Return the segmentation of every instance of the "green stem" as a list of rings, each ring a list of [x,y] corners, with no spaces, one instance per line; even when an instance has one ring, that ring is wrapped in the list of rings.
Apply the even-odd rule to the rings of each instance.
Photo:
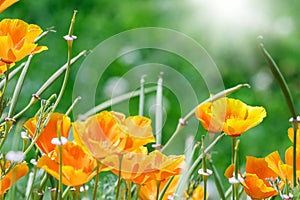
[[[249,84],[240,84],[236,86],[225,90],[220,92],[213,96],[207,99],[198,105],[189,112],[185,117],[180,119],[176,129],[172,136],[164,146],[161,151],[164,152],[172,145],[175,140],[177,136],[184,126],[186,126],[189,119],[195,115],[195,110],[200,106],[205,103],[215,101],[232,93],[240,89],[245,86],[249,88],[250,87]]]
[[[81,97],[79,97],[81,96],[77,97],[69,108],[66,112],[65,115],[68,116],[70,114],[74,107],[77,103],[80,99],[81,101]]]
[[[231,162],[234,163],[235,155],[235,137],[232,137],[232,155]]]
[[[64,191],[62,195],[62,198],[65,199],[67,195],[68,195],[71,188],[69,185]]]
[[[198,158],[194,161],[193,165],[192,165],[187,173],[187,176],[190,177],[194,172],[197,168],[201,162],[203,158],[203,152],[202,154],[198,156]],[[215,138],[215,140],[205,149],[204,153],[207,154],[216,144],[225,134],[223,133],[221,134]]]
[[[10,64],[6,64],[5,81],[5,83],[3,87],[1,96],[0,97],[0,116],[1,118],[5,105],[6,104],[2,101],[6,101],[4,99],[4,97],[7,87],[9,76],[9,72]],[[1,150],[7,138],[7,136],[9,132],[13,122],[9,119],[5,121],[5,130],[2,140],[1,138],[0,146],[0,150]]]
[[[118,176],[117,185],[116,200],[120,199],[119,198],[120,189],[121,185],[121,175],[122,165],[123,155],[119,155],[119,169]]]
[[[58,188],[60,189],[58,191],[59,197],[60,200],[64,199],[62,198],[63,194],[62,195],[63,191],[63,182],[62,184],[63,176],[63,168],[62,170],[63,165],[63,161],[62,148],[63,146],[61,138],[61,130],[60,132],[62,123],[61,121],[57,123],[57,136],[60,144],[58,144],[58,147],[57,145],[59,152],[59,186]]]
[[[127,200],[131,200],[132,198],[131,193],[132,181],[126,181],[127,183]]]
[[[96,200],[97,196],[97,191],[99,179],[99,175],[100,171],[99,170],[101,163],[97,161],[97,170],[95,180],[94,190],[93,193],[93,200]]]
[[[156,194],[156,200],[159,200],[159,196],[160,190],[161,181],[157,181],[157,185]]]
[[[64,79],[62,84],[60,92],[57,99],[55,103],[54,102],[53,110],[55,110],[59,103],[62,97],[66,87],[68,78],[69,76],[71,65],[72,47],[73,41],[71,40],[67,40],[68,48],[67,62],[67,66]],[[75,10],[73,14],[69,31],[68,35],[71,39],[73,36],[73,32],[75,21],[75,19],[77,11]]]
[[[144,114],[144,102],[145,90],[144,86],[145,80],[145,75],[142,75],[140,82],[140,87],[139,102],[139,116],[143,116]]]
[[[162,190],[159,195],[159,200],[162,200],[168,188],[172,182],[174,178],[174,176],[172,176]]]
[[[21,90],[23,86],[25,78],[26,75],[29,67],[29,65],[33,56],[34,55],[29,55],[29,56],[25,65],[21,73],[15,88],[12,98],[11,103],[8,114],[8,118],[9,118],[13,117],[15,108],[19,98]]]
[[[85,118],[87,118],[95,113],[96,113],[102,110],[111,106],[119,103],[131,98],[139,96],[140,92],[141,91],[132,91],[119,96],[115,97],[104,102],[103,102],[95,107],[89,110],[80,117]],[[156,91],[156,87],[149,87],[151,88],[146,88],[144,92],[146,93],[144,94],[150,93]]]
[[[284,95],[286,103],[287,103],[289,109],[292,116],[292,121],[297,121],[297,116],[292,96],[288,86],[282,74],[277,65],[271,56],[268,52],[264,47],[263,43],[259,40],[259,47],[263,55],[266,60],[271,71],[273,75],[277,81]],[[297,169],[296,162],[296,155],[297,149],[296,151],[297,145],[297,140],[294,140],[293,149],[293,180],[294,188],[297,184],[297,180],[296,169]],[[297,127],[294,132],[294,139],[297,139],[296,135],[297,129]]]
[[[207,173],[206,160],[205,146],[204,143],[204,135],[202,135],[202,156],[203,154],[202,158],[203,156],[202,161],[202,168],[203,172],[204,172],[202,176],[203,176],[204,192],[203,198],[206,199],[207,191],[207,181],[208,177],[207,174],[204,173]]]
[[[10,80],[12,78],[25,66],[26,62],[21,63],[18,67],[15,67],[13,71],[9,72],[8,80]],[[2,80],[0,82],[0,87],[1,89],[4,85],[6,81],[6,79]]]
[[[139,196],[141,188],[141,185],[137,184],[136,187],[136,200],[139,200]]]
[[[214,181],[219,194],[221,199],[224,200],[226,200],[224,191],[223,186],[221,182],[221,179],[217,170],[211,158],[209,158],[209,160],[210,168],[212,169],[214,178],[215,181]]]
[[[297,137],[298,123],[300,123],[296,120],[295,119],[292,123],[293,131],[293,142],[294,140],[293,145],[293,186],[296,187],[297,183]]]

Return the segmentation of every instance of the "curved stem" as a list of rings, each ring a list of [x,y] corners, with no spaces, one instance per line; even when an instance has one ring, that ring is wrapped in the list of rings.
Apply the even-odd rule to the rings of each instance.
[[[259,47],[263,55],[266,60],[271,71],[273,75],[277,81],[284,95],[286,103],[287,103],[289,109],[292,116],[292,122],[293,128],[295,125],[294,132],[293,155],[293,182],[294,188],[297,184],[297,177],[296,172],[297,166],[296,167],[297,160],[296,162],[297,144],[297,137],[296,135],[298,127],[294,122],[297,122],[297,116],[295,107],[293,99],[291,93],[287,84],[282,74],[277,65],[271,56],[268,52],[264,47],[263,43],[259,40]]]
[[[59,94],[55,103],[54,102],[53,110],[55,110],[59,103],[62,97],[67,84],[67,81],[69,76],[71,64],[72,47],[73,41],[73,32],[75,21],[75,19],[77,11],[74,11],[68,35],[71,39],[67,39],[68,48],[67,65],[67,66],[63,83]]]

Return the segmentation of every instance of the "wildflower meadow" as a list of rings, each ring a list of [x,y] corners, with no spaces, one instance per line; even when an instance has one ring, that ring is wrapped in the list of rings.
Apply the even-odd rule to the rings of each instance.
[[[62,18],[66,31],[63,37],[56,33],[56,26],[47,28],[38,23],[43,17],[30,12],[25,15],[12,11],[22,4],[22,0],[0,0],[0,84],[0,199],[54,199],[93,199],[164,200],[233,199],[300,199],[300,164],[298,160],[300,148],[300,132],[299,119],[294,93],[281,65],[277,65],[268,46],[268,41],[259,36],[253,40],[256,46],[256,59],[264,64],[256,66],[266,70],[263,78],[251,79],[247,74],[242,77],[243,82],[234,82],[235,71],[244,71],[243,67],[229,70],[231,79],[223,79],[222,73],[204,47],[195,40],[180,31],[168,28],[149,26],[129,27],[105,39],[92,49],[78,51],[77,44],[87,44],[94,40],[92,36],[82,38],[78,33],[77,23],[85,25],[85,34],[89,35],[89,30],[98,29],[97,22],[104,19],[80,17],[80,7],[68,12],[68,19]],[[262,88],[268,84],[268,80],[274,80],[274,86],[280,95],[272,99],[280,98],[280,106],[289,117],[285,123],[270,124],[269,116],[282,117],[274,109],[269,112],[270,100],[266,105],[264,100],[267,90],[263,92],[253,89],[252,85]],[[279,133],[264,131],[264,127],[280,127],[286,131],[281,134],[288,145],[270,144]],[[170,64],[159,63],[168,53],[177,56]],[[112,15],[106,19],[109,24],[116,19],[118,15]],[[58,36],[64,47],[62,51],[56,43]],[[255,134],[268,138],[264,141],[258,141]],[[193,70],[186,70],[184,66],[188,63],[193,66]],[[81,61],[79,69],[72,66]],[[53,15],[62,14],[57,10],[53,10]],[[259,149],[259,154],[253,155],[254,149]],[[254,141],[244,137],[251,134]],[[110,4],[103,1],[103,9]],[[254,93],[258,93],[258,98],[253,100]],[[133,3],[131,9],[132,13],[136,11]],[[45,61],[49,69],[42,68]],[[100,28],[99,33],[109,32]],[[161,10],[171,4],[165,3]],[[91,13],[94,6],[88,5]],[[36,17],[36,21],[26,21]],[[268,147],[272,147],[273,151],[267,151]],[[103,100],[105,93],[109,98]],[[236,2],[229,7],[240,4]],[[56,38],[48,41],[48,37]],[[29,75],[34,70],[34,76]],[[122,25],[126,26],[126,19]],[[154,48],[157,52],[151,53]]]

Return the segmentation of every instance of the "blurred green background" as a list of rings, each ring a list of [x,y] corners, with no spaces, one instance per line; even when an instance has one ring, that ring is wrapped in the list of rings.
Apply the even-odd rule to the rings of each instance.
[[[300,2],[292,1],[267,0],[263,1],[253,0],[230,0],[226,1],[208,0],[163,1],[157,0],[115,1],[117,0],[55,1],[46,0],[40,1],[22,0],[1,14],[1,18],[20,18],[29,23],[36,23],[44,29],[54,26],[57,33],[51,33],[39,43],[49,47],[48,51],[34,57],[17,109],[20,110],[30,100],[31,96],[60,66],[66,62],[67,48],[66,43],[62,37],[67,34],[72,14],[74,9],[78,10],[74,34],[79,37],[74,43],[74,55],[84,49],[91,50],[104,40],[121,32],[140,27],[161,27],[175,30],[183,33],[190,37],[203,46],[216,64],[221,74],[226,88],[234,86],[240,83],[251,83],[252,89],[243,89],[230,96],[240,99],[250,105],[261,105],[266,108],[268,115],[262,123],[241,136],[240,149],[240,161],[244,164],[246,155],[262,157],[276,150],[283,156],[286,148],[291,144],[287,136],[290,114],[278,85],[273,78],[257,46],[257,36],[262,35],[265,45],[281,69],[293,94],[297,110],[300,110],[300,104],[298,100],[300,93],[300,75],[299,60],[300,54],[299,21],[300,16],[299,12]],[[100,80],[96,100],[99,103],[109,98],[109,93],[115,80],[137,65],[152,62],[162,63],[173,68],[184,75],[193,87],[199,103],[210,95],[201,77],[194,77],[194,68],[184,60],[166,52],[151,50],[138,52],[139,57],[127,62],[120,58],[113,62]],[[167,140],[174,131],[180,115],[180,103],[170,88],[166,87],[164,92],[166,119],[163,130],[163,142]],[[213,159],[222,174],[230,162],[231,143],[230,138],[226,137],[213,150]],[[65,112],[72,101],[73,82],[83,58],[72,67],[67,89],[63,100],[56,111]],[[182,131],[180,139],[176,143],[170,153],[184,153],[184,139],[188,135],[194,135],[198,137],[206,132],[200,126],[197,132]],[[137,114],[138,99],[131,99],[127,105],[122,104],[115,108],[129,107],[131,116]],[[54,93],[58,93],[62,79],[59,79],[41,98],[47,98]],[[146,115],[153,117],[151,109],[155,95],[147,95]],[[120,92],[127,92],[138,87],[140,77],[131,77],[131,81],[136,81],[136,86],[126,86],[126,79],[124,85]],[[24,117],[30,117],[36,112],[37,106],[26,113]],[[10,81],[9,88],[11,92],[17,79]],[[146,86],[154,85],[153,82],[148,84],[146,76]],[[197,123],[194,118],[191,123]],[[153,75],[158,78],[158,73]]]

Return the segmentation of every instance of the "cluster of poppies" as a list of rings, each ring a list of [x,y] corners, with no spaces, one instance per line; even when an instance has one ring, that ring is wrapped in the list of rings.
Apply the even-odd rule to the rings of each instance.
[[[181,172],[187,168],[183,155],[165,155],[159,148],[153,149],[150,145],[155,142],[150,119],[143,116],[130,116],[126,118],[124,114],[113,111],[103,111],[93,115],[82,121],[71,122],[70,118],[66,115],[52,111],[44,113],[40,110],[35,117],[28,119],[24,124],[23,139],[29,142],[25,145],[29,146],[25,152],[18,155],[7,153],[1,153],[0,164],[0,194],[1,200],[16,181],[31,171],[25,161],[27,154],[34,145],[36,149],[36,162],[32,162],[34,170],[38,168],[60,181],[63,185],[77,188],[89,182],[97,175],[96,182],[100,173],[105,171],[115,174],[118,178],[118,183],[125,182],[129,191],[127,195],[131,195],[130,187],[133,182],[136,186],[136,195],[143,199],[158,199],[159,192],[165,190],[161,199],[167,199],[179,195],[191,199],[203,199],[209,197],[200,184],[196,185],[191,193],[176,194]],[[290,194],[282,192],[284,188],[293,187],[293,146],[286,150],[284,163],[281,159],[278,152],[274,152],[263,158],[247,157],[245,174],[238,173],[234,162],[226,170],[225,175],[232,184],[241,184],[247,195],[254,199],[263,199],[278,195],[286,199],[292,198]],[[195,110],[195,115],[209,134],[216,134],[222,132],[231,137],[233,141],[243,133],[261,123],[266,116],[266,112],[263,107],[247,105],[239,100],[225,97],[217,99],[200,104]],[[47,46],[38,46],[35,41],[43,32],[39,26],[27,23],[18,19],[3,19],[0,23],[0,74],[4,74],[8,77],[10,69],[19,61],[25,57],[47,50]],[[6,119],[5,133],[1,135],[1,148],[10,129],[14,119]],[[4,10],[19,0],[0,0],[0,13]],[[289,128],[288,134],[293,143],[294,130]],[[0,104],[4,105],[3,94],[0,94]],[[297,178],[300,178],[300,167],[297,166]],[[300,132],[297,130],[297,137],[300,137]],[[297,151],[296,159],[300,155]]]

